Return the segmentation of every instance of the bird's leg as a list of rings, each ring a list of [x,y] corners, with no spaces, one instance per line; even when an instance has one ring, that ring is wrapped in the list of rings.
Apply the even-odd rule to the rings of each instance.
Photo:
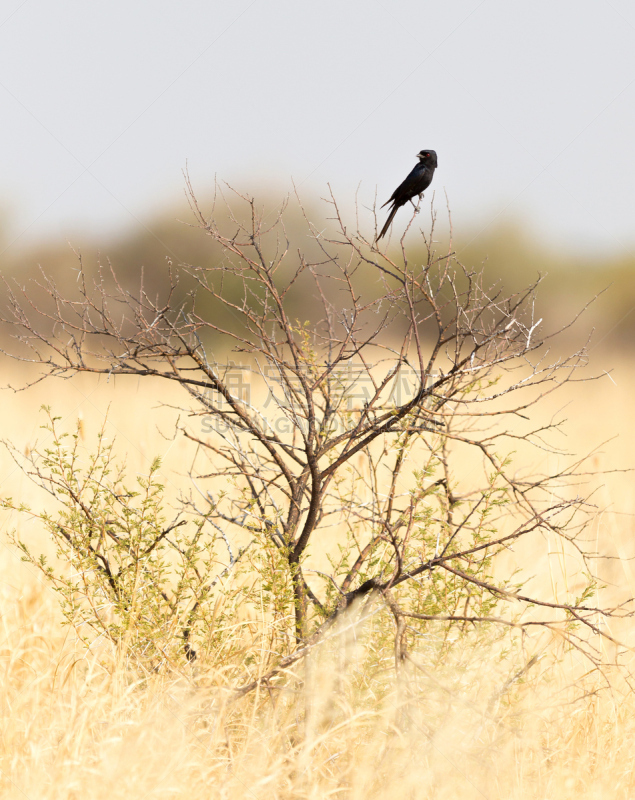
[[[420,211],[420,205],[423,197],[423,193],[418,194],[419,201],[417,205],[416,206],[412,198],[410,198],[410,202],[412,203],[413,207],[415,210],[415,214],[418,214]]]

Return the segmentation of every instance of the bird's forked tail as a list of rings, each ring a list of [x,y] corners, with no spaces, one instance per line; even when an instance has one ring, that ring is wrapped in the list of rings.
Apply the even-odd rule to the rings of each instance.
[[[386,222],[382,229],[380,234],[377,237],[376,241],[379,241],[387,232],[390,226],[399,207],[395,204],[391,210]]]

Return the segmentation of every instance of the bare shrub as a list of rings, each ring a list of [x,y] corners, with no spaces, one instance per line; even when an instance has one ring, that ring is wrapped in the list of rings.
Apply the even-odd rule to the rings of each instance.
[[[70,464],[63,500],[74,516],[63,523],[44,520],[67,553],[89,557],[113,603],[117,592],[107,575],[138,570],[121,610],[126,614],[140,591],[146,602],[173,609],[169,631],[181,644],[181,659],[206,651],[218,598],[230,593],[258,635],[265,662],[245,659],[250,677],[243,679],[241,693],[257,687],[307,654],[353,603],[371,628],[377,667],[383,666],[389,640],[398,669],[416,665],[411,648],[436,625],[443,631],[438,658],[477,625],[486,633],[541,629],[580,650],[596,665],[602,660],[593,634],[607,637],[602,618],[631,614],[627,609],[594,606],[593,554],[580,534],[593,507],[571,488],[582,461],[546,474],[529,475],[518,468],[513,451],[528,446],[555,453],[549,438],[558,422],[531,424],[535,406],[549,393],[577,377],[587,358],[584,348],[565,358],[553,352],[536,311],[536,284],[515,295],[487,285],[484,272],[462,266],[450,249],[439,254],[434,243],[435,216],[424,236],[426,261],[410,263],[404,236],[396,249],[384,252],[356,226],[351,231],[331,196],[335,233],[321,232],[306,218],[307,248],[294,249],[284,229],[284,208],[272,217],[260,213],[253,198],[235,193],[223,226],[202,210],[188,184],[196,224],[224,255],[211,263],[169,265],[170,289],[162,296],[129,292],[106,266],[91,283],[80,260],[77,297],[66,297],[44,273],[35,287],[5,283],[11,313],[4,319],[18,341],[10,356],[39,364],[44,376],[70,377],[82,372],[160,378],[185,390],[177,430],[193,443],[193,458],[181,506],[193,527],[180,529],[155,507],[156,522],[138,528],[137,543],[116,566],[99,542],[117,549],[104,518],[139,519],[115,481],[96,480],[96,496],[106,484],[108,500],[97,522],[67,485],[77,479]],[[578,559],[581,579],[567,601],[524,591],[515,575],[496,572],[497,557],[528,537],[555,536]],[[148,556],[161,553],[170,547],[187,567],[187,592],[166,566],[156,578]],[[35,460],[30,469],[50,487],[52,463]],[[304,300],[305,318],[289,317],[291,298]],[[192,288],[183,299],[178,286],[183,276]],[[218,565],[218,544],[225,547],[230,559]]]

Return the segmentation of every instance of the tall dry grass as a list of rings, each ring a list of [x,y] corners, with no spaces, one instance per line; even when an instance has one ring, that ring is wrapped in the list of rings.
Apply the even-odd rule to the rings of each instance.
[[[193,664],[187,671],[141,676],[108,661],[107,652],[88,652],[60,622],[56,596],[7,543],[6,529],[23,522],[5,517],[3,523],[0,594],[2,635],[0,643],[2,736],[0,740],[0,782],[3,798],[255,798],[259,800],[302,798],[489,798],[632,798],[635,793],[632,740],[635,733],[635,707],[629,681],[629,665],[611,668],[612,645],[604,645],[606,669],[589,674],[588,664],[540,632],[522,640],[509,635],[494,639],[476,635],[439,663],[439,632],[431,631],[400,675],[396,675],[390,645],[374,638],[372,618],[358,626],[351,615],[307,664],[294,667],[283,692],[269,686],[232,703],[223,669],[202,674]],[[109,409],[107,426],[132,470],[146,471],[153,457],[162,454],[168,490],[175,496],[188,464],[185,443],[160,436],[172,432],[170,410],[147,411],[159,401],[151,385],[74,381],[50,383],[21,395],[4,394],[0,434],[25,449],[33,446],[41,421],[36,408],[46,401],[71,424],[81,415],[87,438],[96,431]],[[616,363],[611,379],[570,386],[557,402],[566,405],[570,449],[581,453],[617,435],[591,458],[595,470],[621,469],[634,463],[635,435],[632,423],[635,371],[627,358]],[[618,471],[596,480],[596,501],[602,510],[589,534],[609,559],[601,564],[603,602],[632,593],[634,544],[632,475]],[[532,552],[515,555],[525,579],[557,591],[562,582],[575,581],[578,566],[546,539]],[[4,454],[0,460],[1,492],[42,503]],[[613,633],[632,646],[635,641],[629,622]]]

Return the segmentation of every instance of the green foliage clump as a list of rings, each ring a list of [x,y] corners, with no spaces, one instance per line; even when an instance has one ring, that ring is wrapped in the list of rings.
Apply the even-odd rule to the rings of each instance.
[[[130,482],[113,456],[113,443],[106,440],[103,428],[98,436],[95,453],[84,454],[78,431],[71,435],[59,431],[59,417],[53,416],[50,408],[44,408],[49,421],[43,426],[51,443],[29,455],[30,476],[58,502],[58,511],[37,511],[24,504],[16,505],[10,497],[1,501],[2,508],[17,510],[41,522],[55,546],[55,561],[51,564],[45,555],[33,553],[20,532],[12,534],[26,561],[39,568],[57,591],[65,620],[89,648],[104,640],[113,644],[119,659],[130,659],[152,670],[167,662],[172,665],[193,659],[199,649],[211,654],[220,646],[226,648],[232,641],[214,633],[224,625],[231,608],[231,591],[224,592],[220,604],[213,591],[220,578],[217,532],[208,533],[206,517],[185,518],[180,513],[168,522],[159,459],[154,460],[147,475]]]

